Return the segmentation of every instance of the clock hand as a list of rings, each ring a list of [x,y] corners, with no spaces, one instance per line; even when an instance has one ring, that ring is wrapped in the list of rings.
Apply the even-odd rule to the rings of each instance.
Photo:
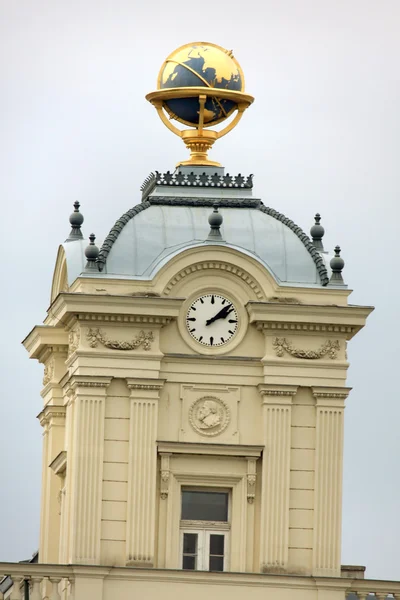
[[[211,318],[206,321],[206,326],[210,325],[212,323],[217,320],[222,318],[226,318],[228,314],[234,310],[234,309],[231,304],[222,308],[215,316]]]

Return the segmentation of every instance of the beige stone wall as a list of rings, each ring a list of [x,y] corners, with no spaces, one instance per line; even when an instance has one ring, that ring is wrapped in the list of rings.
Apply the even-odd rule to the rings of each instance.
[[[364,324],[370,309],[347,306],[347,290],[281,288],[257,262],[232,250],[211,247],[199,252],[188,251],[171,260],[150,282],[78,279],[67,293],[56,294],[66,268],[60,257],[53,292],[54,301],[45,326],[35,328],[24,342],[31,356],[46,364],[47,372],[42,393],[45,403],[42,519],[40,548],[41,560],[72,563],[180,568],[179,537],[181,487],[223,488],[230,491],[230,571],[340,576],[341,499],[343,407],[348,391],[345,387],[347,369],[346,344]],[[199,293],[213,291],[228,295],[236,304],[241,325],[231,344],[216,349],[198,348],[185,329],[185,314],[190,303]],[[196,423],[196,405],[208,396],[219,406],[220,427],[210,433]],[[51,405],[60,406],[67,417],[48,428]],[[119,598],[129,593],[121,586]],[[48,362],[57,358],[55,369]]]

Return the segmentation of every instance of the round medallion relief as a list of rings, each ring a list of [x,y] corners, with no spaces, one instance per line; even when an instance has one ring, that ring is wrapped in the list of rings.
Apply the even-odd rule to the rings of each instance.
[[[221,399],[211,396],[205,396],[193,402],[189,410],[189,421],[194,430],[199,433],[206,436],[214,436],[219,434],[226,429],[230,420],[230,412],[228,407]]]

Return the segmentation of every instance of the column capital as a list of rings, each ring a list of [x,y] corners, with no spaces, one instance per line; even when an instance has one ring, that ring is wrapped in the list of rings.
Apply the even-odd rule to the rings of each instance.
[[[100,395],[106,395],[106,390],[114,377],[108,376],[99,376],[77,375],[73,375],[66,384],[65,391],[67,395],[71,392],[75,395],[80,395],[84,394],[93,395],[93,394]]]
[[[66,407],[62,405],[46,405],[44,408],[37,416],[41,425],[48,429],[53,426],[64,426],[64,423],[66,415]]]
[[[298,386],[293,386],[281,384],[266,384],[264,383],[257,386],[259,392],[262,397],[262,404],[291,404],[293,397],[297,392]]]
[[[313,395],[316,400],[316,406],[324,406],[331,407],[344,406],[344,402],[348,396],[352,388],[344,387],[328,387],[312,386],[312,391]]]
[[[126,378],[126,382],[131,394],[131,399],[139,398],[143,399],[143,396],[148,397],[152,399],[158,399],[162,388],[163,388],[165,381],[164,379],[140,378]]]

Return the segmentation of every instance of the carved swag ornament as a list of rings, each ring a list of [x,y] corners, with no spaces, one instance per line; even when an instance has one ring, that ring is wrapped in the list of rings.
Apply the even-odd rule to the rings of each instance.
[[[328,355],[330,359],[337,359],[337,353],[340,349],[340,345],[338,340],[328,340],[317,350],[305,350],[296,348],[284,338],[275,338],[273,342],[273,346],[275,349],[277,356],[282,357],[285,352],[296,358],[305,359],[320,359],[327,355]]]
[[[102,330],[97,328],[90,328],[87,334],[87,338],[91,347],[96,348],[99,343],[108,348],[125,351],[130,350],[134,350],[142,346],[143,350],[147,351],[151,349],[151,344],[154,340],[153,332],[151,331],[146,332],[142,330],[139,333],[132,341],[126,341],[112,340],[108,339]]]

